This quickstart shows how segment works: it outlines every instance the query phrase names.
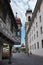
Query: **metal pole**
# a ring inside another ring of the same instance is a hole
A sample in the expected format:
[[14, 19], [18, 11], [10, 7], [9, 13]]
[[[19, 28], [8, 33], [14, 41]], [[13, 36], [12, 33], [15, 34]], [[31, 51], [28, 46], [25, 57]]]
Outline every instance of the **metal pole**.
[[9, 45], [9, 53], [10, 51], [9, 60], [9, 64], [13, 63], [11, 62], [12, 52], [11, 53], [12, 49], [12, 45]]

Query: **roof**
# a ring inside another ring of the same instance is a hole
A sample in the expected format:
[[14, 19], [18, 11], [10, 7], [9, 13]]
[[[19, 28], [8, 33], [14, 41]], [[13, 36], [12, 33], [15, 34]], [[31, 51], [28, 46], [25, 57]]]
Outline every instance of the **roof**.
[[31, 13], [33, 11], [31, 10], [27, 10], [26, 13]]
[[32, 11], [29, 7], [29, 10], [28, 8], [25, 15], [29, 14], [27, 13], [32, 13]]

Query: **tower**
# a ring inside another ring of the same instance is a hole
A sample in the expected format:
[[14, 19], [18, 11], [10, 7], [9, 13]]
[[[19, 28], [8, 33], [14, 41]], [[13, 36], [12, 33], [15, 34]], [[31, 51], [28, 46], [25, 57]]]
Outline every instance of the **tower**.
[[29, 50], [28, 43], [28, 35], [31, 24], [32, 15], [32, 11], [29, 7], [28, 10], [27, 9], [25, 16], [26, 14], [26, 18], [25, 29], [25, 39], [26, 49], [27, 54]]
[[32, 11], [33, 10], [29, 9], [27, 10], [25, 16], [26, 14], [26, 22], [28, 22], [28, 26], [30, 24], [32, 17]]

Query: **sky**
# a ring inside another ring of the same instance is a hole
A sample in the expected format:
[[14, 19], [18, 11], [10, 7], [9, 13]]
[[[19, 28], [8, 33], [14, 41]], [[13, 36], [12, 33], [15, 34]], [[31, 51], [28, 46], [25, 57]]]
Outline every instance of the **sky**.
[[[21, 18], [22, 26], [21, 32], [22, 30], [21, 37], [21, 43], [24, 43], [25, 45], [25, 25], [26, 19], [25, 15], [26, 11], [28, 8], [32, 9], [32, 11], [34, 11], [35, 5], [37, 0], [11, 0], [11, 4], [10, 2], [14, 15], [16, 16], [16, 11], [18, 13], [17, 16], [17, 17]], [[30, 6], [30, 4], [31, 4], [31, 5]]]

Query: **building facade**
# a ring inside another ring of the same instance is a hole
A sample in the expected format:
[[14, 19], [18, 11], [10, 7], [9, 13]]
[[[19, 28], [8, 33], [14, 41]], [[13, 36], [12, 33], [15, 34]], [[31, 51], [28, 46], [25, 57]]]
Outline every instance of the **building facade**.
[[33, 10], [29, 9], [27, 10], [25, 16], [26, 14], [26, 18], [25, 29], [25, 38], [26, 50], [27, 54], [29, 50], [28, 41], [28, 31], [30, 28], [29, 29], [30, 25], [32, 16], [32, 11]]
[[[17, 36], [18, 31], [16, 30], [18, 30], [18, 26], [14, 15], [10, 4], [10, 0], [0, 0], [0, 60], [2, 60], [2, 54], [3, 44], [5, 43], [9, 44], [10, 55], [9, 60], [11, 60], [11, 54], [12, 46], [15, 45], [15, 42], [17, 46], [20, 42], [21, 44], [21, 39], [20, 41], [21, 37]], [[20, 29], [21, 29], [21, 28], [20, 27]], [[20, 31], [20, 30], [19, 29], [19, 31]]]
[[31, 20], [32, 23], [30, 29], [29, 31], [28, 29], [28, 42], [29, 50], [29, 54], [31, 51], [31, 53], [36, 55], [43, 56], [43, 0], [37, 0], [37, 1], [34, 11], [32, 15], [32, 22]]

